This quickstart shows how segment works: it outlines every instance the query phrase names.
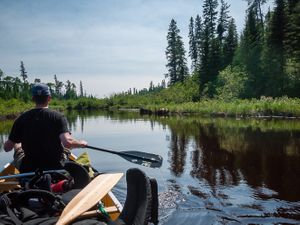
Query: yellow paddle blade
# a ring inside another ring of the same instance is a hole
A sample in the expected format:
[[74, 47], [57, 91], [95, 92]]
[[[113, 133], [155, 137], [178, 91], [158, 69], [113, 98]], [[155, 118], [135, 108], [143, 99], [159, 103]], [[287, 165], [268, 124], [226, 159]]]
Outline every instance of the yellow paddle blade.
[[90, 176], [90, 177], [94, 177], [94, 172], [91, 167], [91, 161], [89, 156], [87, 152], [82, 153], [79, 157], [77, 157], [75, 161], [78, 163], [82, 165], [87, 166], [89, 171], [88, 172]]
[[67, 225], [82, 214], [90, 209], [98, 203], [117, 183], [123, 175], [123, 173], [118, 173], [114, 174], [102, 174], [93, 179], [90, 183], [75, 196], [64, 209], [56, 225]]

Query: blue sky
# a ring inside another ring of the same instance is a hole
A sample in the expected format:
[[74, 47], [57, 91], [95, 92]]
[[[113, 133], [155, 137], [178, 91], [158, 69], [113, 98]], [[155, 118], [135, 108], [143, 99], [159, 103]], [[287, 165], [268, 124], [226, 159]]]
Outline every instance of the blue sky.
[[[176, 20], [185, 42], [186, 49], [188, 48], [187, 41], [188, 26], [190, 17], [202, 13], [202, 0], [75, 0], [0, 0], [0, 67], [6, 75], [18, 76], [20, 61], [23, 60], [31, 82], [36, 78], [40, 78], [44, 82], [53, 82], [53, 75], [57, 75], [58, 79], [64, 82], [69, 79], [77, 85], [82, 81], [84, 88], [88, 94], [92, 94], [98, 97], [108, 96], [113, 93], [127, 90], [134, 87], [140, 89], [149, 86], [150, 80], [156, 84], [162, 80], [166, 71], [165, 65], [166, 63], [165, 54], [167, 29], [172, 18]], [[231, 15], [235, 18], [239, 31], [243, 28], [245, 17], [246, 2], [242, 0], [226, 0], [231, 6]]]

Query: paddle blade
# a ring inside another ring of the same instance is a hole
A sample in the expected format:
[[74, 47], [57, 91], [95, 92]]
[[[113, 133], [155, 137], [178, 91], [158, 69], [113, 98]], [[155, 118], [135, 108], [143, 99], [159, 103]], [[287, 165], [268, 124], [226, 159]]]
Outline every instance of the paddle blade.
[[160, 168], [162, 165], [163, 160], [161, 156], [149, 153], [137, 151], [123, 151], [121, 152], [125, 154], [120, 155], [120, 156], [129, 161], [133, 163], [148, 167], [155, 168]]
[[98, 203], [117, 183], [123, 175], [123, 173], [118, 173], [114, 174], [102, 174], [93, 179], [90, 183], [75, 196], [64, 209], [56, 225], [67, 225], [82, 214], [90, 209]]

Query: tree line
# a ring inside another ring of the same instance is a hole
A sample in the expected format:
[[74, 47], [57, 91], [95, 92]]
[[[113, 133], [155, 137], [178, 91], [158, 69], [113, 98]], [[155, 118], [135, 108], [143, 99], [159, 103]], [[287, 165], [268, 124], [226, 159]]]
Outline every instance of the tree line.
[[[191, 76], [199, 88], [197, 99], [204, 97], [241, 98], [258, 98], [262, 96], [278, 97], [283, 96], [300, 97], [300, 2], [296, 0], [275, 0], [273, 9], [269, 9], [265, 16], [262, 11], [262, 7], [268, 0], [247, 0], [248, 6], [246, 13], [245, 25], [240, 35], [238, 35], [235, 20], [229, 14], [230, 5], [223, 0], [204, 0], [202, 16], [191, 17], [189, 24], [189, 48], [187, 53], [176, 21], [172, 19], [168, 28], [166, 53], [168, 86], [172, 86], [177, 83], [182, 83]], [[187, 55], [191, 61], [191, 68], [188, 68]]]
[[[11, 76], [6, 76], [0, 68], [0, 98], [7, 100], [14, 98], [23, 100], [26, 102], [31, 100], [31, 87], [36, 83], [41, 83], [41, 79], [36, 78], [32, 84], [28, 80], [28, 74], [25, 68], [23, 61], [21, 61], [20, 68], [20, 75], [15, 77]], [[80, 82], [79, 87], [79, 91], [77, 91], [77, 86], [68, 79], [65, 83], [57, 79], [57, 75], [54, 75], [54, 83], [50, 82], [46, 83], [49, 87], [51, 94], [52, 98], [61, 99], [76, 99], [82, 97], [89, 97], [93, 98], [93, 96], [87, 96], [83, 88], [82, 80]]]

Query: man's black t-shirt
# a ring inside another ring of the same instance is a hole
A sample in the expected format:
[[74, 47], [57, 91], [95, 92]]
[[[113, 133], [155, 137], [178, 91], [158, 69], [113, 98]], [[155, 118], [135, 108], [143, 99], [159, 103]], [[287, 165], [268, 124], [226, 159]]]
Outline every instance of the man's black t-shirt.
[[66, 118], [62, 114], [47, 108], [37, 108], [28, 111], [19, 116], [16, 120], [12, 128], [9, 138], [12, 141], [16, 143], [22, 143], [22, 149], [24, 150], [25, 156], [22, 161], [20, 170], [23, 172], [34, 171], [37, 169], [57, 169], [62, 167], [63, 157], [63, 148], [59, 136], [61, 133], [69, 132]]

